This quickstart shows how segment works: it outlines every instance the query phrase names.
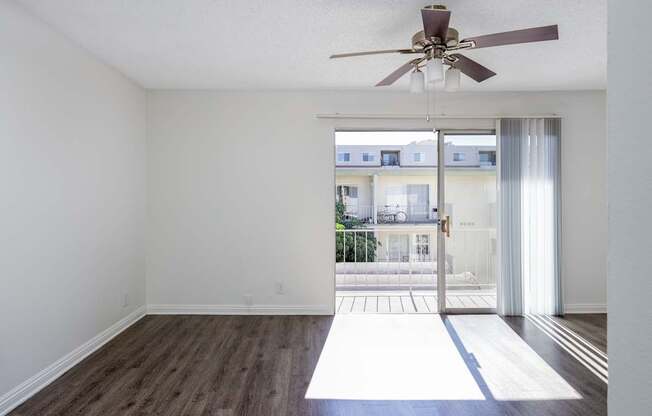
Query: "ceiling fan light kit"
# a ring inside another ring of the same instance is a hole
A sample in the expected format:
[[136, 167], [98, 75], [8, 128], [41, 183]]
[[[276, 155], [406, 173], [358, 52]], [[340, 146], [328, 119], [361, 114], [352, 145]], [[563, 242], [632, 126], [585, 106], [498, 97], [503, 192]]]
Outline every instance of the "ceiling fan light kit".
[[425, 77], [423, 72], [416, 68], [410, 75], [410, 92], [418, 94], [424, 92], [425, 88]]
[[396, 49], [339, 54], [331, 55], [330, 59], [359, 56], [392, 53], [421, 55], [403, 65], [379, 82], [376, 86], [386, 86], [390, 85], [412, 70], [410, 78], [410, 92], [421, 92], [426, 88], [420, 88], [419, 79], [423, 80], [423, 74], [419, 69], [425, 67], [428, 84], [433, 84], [444, 79], [444, 65], [451, 67], [446, 71], [445, 88], [449, 92], [460, 88], [460, 74], [463, 73], [477, 82], [482, 82], [496, 75], [496, 73], [473, 60], [456, 52], [496, 46], [552, 40], [558, 40], [558, 26], [554, 25], [517, 30], [467, 38], [459, 40], [459, 34], [457, 30], [449, 26], [451, 13], [444, 5], [431, 5], [421, 9], [423, 29], [412, 36], [412, 47], [408, 49]]
[[433, 84], [443, 79], [443, 64], [442, 59], [438, 58], [434, 58], [429, 60], [428, 61], [426, 67], [427, 75], [429, 84]]
[[445, 77], [445, 81], [444, 90], [448, 92], [454, 92], [460, 89], [461, 76], [461, 72], [458, 68], [450, 67], [446, 72]]

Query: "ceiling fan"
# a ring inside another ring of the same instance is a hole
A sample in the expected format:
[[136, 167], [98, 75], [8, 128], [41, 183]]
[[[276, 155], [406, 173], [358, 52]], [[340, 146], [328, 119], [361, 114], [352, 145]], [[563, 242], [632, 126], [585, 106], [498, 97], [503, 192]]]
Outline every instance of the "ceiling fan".
[[558, 26], [554, 25], [517, 30], [467, 38], [459, 39], [459, 34], [457, 30], [449, 26], [451, 12], [442, 5], [431, 5], [421, 9], [424, 30], [418, 32], [412, 36], [412, 47], [408, 49], [391, 49], [330, 55], [330, 59], [367, 55], [383, 54], [392, 53], [422, 55], [409, 61], [391, 73], [375, 86], [387, 86], [392, 84], [404, 75], [412, 70], [410, 89], [413, 92], [422, 92], [424, 88], [424, 76], [421, 70], [425, 65], [429, 83], [434, 83], [444, 78], [443, 65], [447, 65], [451, 68], [447, 71], [445, 83], [447, 90], [454, 90], [459, 87], [460, 73], [463, 73], [477, 82], [481, 82], [497, 74], [477, 62], [458, 53], [458, 51], [514, 44], [552, 40], [558, 40]]

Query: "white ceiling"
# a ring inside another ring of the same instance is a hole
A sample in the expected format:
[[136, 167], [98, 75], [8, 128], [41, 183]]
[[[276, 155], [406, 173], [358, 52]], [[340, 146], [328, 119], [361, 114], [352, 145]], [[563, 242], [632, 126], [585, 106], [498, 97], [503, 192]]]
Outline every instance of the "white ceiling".
[[[360, 57], [332, 61], [326, 58], [333, 53], [366, 50], [410, 47], [410, 36], [421, 28], [420, 9], [428, 1], [369, 0], [76, 0], [20, 0], [27, 8], [107, 63], [147, 88], [286, 89], [367, 89], [408, 59], [402, 55]], [[464, 76], [462, 89], [481, 91], [606, 89], [606, 0], [441, 0], [452, 12], [451, 25], [459, 30], [462, 37], [551, 24], [559, 24], [560, 40], [468, 51], [468, 55], [499, 74], [479, 85]], [[407, 88], [407, 77], [403, 78], [393, 88]]]

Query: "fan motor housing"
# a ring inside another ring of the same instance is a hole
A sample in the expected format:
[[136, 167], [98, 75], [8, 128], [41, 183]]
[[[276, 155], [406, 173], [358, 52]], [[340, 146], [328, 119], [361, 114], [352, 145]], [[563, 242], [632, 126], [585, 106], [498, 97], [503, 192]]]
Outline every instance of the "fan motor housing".
[[440, 5], [434, 4], [436, 5], [432, 5], [424, 6], [423, 9], [436, 10], [447, 10], [447, 7], [444, 5]]
[[423, 30], [416, 33], [412, 36], [412, 47], [415, 49], [421, 49], [425, 47], [427, 45], [431, 42], [426, 39], [424, 31]]
[[[413, 49], [424, 49], [433, 44], [430, 40], [426, 38], [423, 30], [418, 32], [413, 35], [411, 40]], [[457, 30], [453, 28], [448, 28], [445, 45], [448, 46], [453, 46], [458, 44], [459, 38], [459, 34]]]

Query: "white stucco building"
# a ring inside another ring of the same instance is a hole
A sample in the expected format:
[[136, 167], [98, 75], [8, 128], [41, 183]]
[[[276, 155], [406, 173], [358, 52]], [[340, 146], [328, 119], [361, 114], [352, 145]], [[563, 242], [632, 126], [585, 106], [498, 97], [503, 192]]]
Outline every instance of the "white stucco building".
[[[338, 264], [338, 286], [346, 285], [347, 275], [356, 274], [356, 282], [360, 282], [360, 275], [370, 275], [377, 280], [377, 273], [391, 274], [395, 267], [397, 274], [417, 275], [409, 278], [411, 284], [432, 284], [430, 276], [436, 268], [436, 229], [434, 225], [437, 215], [437, 148], [435, 140], [425, 140], [402, 145], [336, 145], [336, 200], [344, 202], [346, 217], [359, 219], [372, 229], [378, 242], [376, 260], [385, 263], [384, 270], [373, 264], [357, 264], [355, 271], [349, 264]], [[466, 284], [477, 283], [495, 285], [496, 228], [496, 146], [476, 146], [447, 143], [445, 149], [446, 176], [445, 181], [446, 214], [451, 217], [451, 237], [446, 242], [447, 280]], [[386, 275], [385, 279], [389, 285], [393, 278]], [[402, 263], [410, 265], [401, 268], [395, 263]]]

